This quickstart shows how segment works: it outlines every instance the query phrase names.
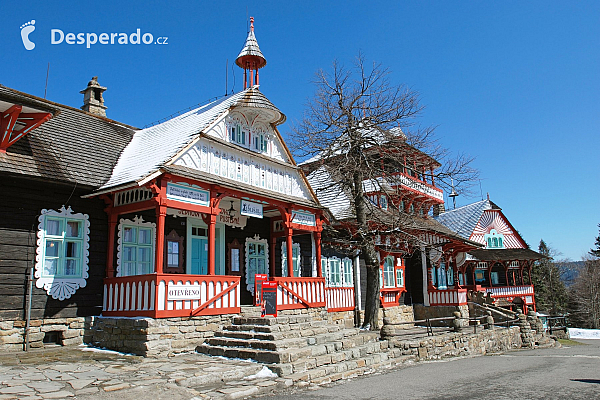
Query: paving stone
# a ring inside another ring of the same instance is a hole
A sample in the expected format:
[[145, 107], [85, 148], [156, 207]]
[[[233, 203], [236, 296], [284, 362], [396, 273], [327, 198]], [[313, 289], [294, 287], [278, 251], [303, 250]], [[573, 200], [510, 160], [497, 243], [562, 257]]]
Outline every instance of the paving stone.
[[69, 381], [68, 382], [71, 387], [76, 390], [80, 390], [96, 381], [95, 379], [78, 379]]
[[63, 388], [64, 384], [59, 382], [47, 381], [39, 381], [37, 382], [31, 382], [27, 384], [27, 386], [34, 389], [38, 392], [41, 393], [54, 392], [59, 390]]
[[20, 386], [16, 386], [8, 387], [0, 389], [0, 394], [35, 394], [34, 390], [33, 389], [23, 385], [18, 385]]
[[121, 384], [117, 384], [108, 386], [103, 386], [103, 388], [105, 392], [110, 392], [125, 389], [130, 387], [131, 385], [128, 383], [119, 383]]
[[70, 392], [64, 391], [56, 391], [58, 392], [44, 393], [39, 395], [44, 399], [63, 399], [69, 397], [74, 397], [74, 394]]

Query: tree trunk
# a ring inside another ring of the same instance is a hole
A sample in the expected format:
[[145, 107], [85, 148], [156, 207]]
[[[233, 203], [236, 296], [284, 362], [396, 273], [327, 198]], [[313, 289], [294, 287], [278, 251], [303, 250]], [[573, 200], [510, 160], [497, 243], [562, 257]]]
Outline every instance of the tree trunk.
[[366, 264], [367, 280], [367, 286], [365, 308], [365, 313], [362, 327], [372, 330], [377, 330], [378, 328], [379, 297], [380, 296], [379, 289], [379, 265], [370, 265]]

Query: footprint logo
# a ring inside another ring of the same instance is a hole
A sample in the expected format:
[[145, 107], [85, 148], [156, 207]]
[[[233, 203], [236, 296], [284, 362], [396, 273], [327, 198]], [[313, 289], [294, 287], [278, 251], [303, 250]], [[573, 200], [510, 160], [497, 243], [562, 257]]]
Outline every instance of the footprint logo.
[[30, 33], [32, 33], [35, 29], [35, 20], [31, 20], [31, 21], [24, 24], [20, 27], [21, 31], [21, 35], [24, 47], [28, 50], [33, 50], [35, 47], [35, 43], [32, 42], [29, 38]]

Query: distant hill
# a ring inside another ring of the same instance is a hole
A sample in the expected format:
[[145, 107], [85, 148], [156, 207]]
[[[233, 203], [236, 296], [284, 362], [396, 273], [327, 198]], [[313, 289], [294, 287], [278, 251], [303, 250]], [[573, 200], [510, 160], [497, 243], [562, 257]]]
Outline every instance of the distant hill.
[[561, 279], [567, 287], [573, 284], [575, 280], [579, 275], [580, 270], [584, 267], [584, 261], [572, 261], [570, 262], [557, 262], [557, 264], [561, 273]]

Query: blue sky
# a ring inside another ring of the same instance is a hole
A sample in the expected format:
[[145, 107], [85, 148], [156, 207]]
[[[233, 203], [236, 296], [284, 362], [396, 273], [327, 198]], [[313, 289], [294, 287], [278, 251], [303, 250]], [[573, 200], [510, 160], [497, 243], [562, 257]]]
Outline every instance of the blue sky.
[[[435, 125], [443, 144], [455, 151], [477, 156], [476, 166], [481, 172], [482, 193], [497, 203], [531, 246], [536, 248], [541, 238], [569, 258], [577, 260], [593, 246], [600, 222], [599, 153], [600, 145], [600, 2], [516, 1], [245, 1], [211, 2], [189, 1], [73, 2], [32, 1], [4, 3], [0, 19], [1, 47], [0, 84], [43, 97], [48, 62], [50, 66], [47, 99], [79, 108], [82, 103], [81, 91], [93, 75], [109, 90], [104, 94], [109, 118], [140, 127], [226, 92], [225, 73], [228, 59], [229, 89], [242, 90], [241, 70], [230, 67], [246, 39], [247, 15], [255, 17], [255, 33], [268, 64], [261, 72], [261, 89], [287, 116], [289, 121], [297, 120], [314, 89], [310, 82], [318, 68], [329, 68], [334, 58], [349, 65], [360, 50], [369, 61], [378, 61], [391, 69], [393, 82], [404, 83], [420, 93], [426, 108], [419, 122], [424, 125]], [[70, 33], [134, 32], [139, 29], [155, 38], [168, 36], [167, 45], [86, 45], [51, 44], [51, 28]], [[22, 44], [20, 26], [31, 20], [37, 21], [30, 38], [37, 46], [28, 52]], [[475, 198], [457, 197], [457, 207], [481, 199], [479, 194]], [[284, 135], [291, 129], [289, 122], [279, 128]]]

